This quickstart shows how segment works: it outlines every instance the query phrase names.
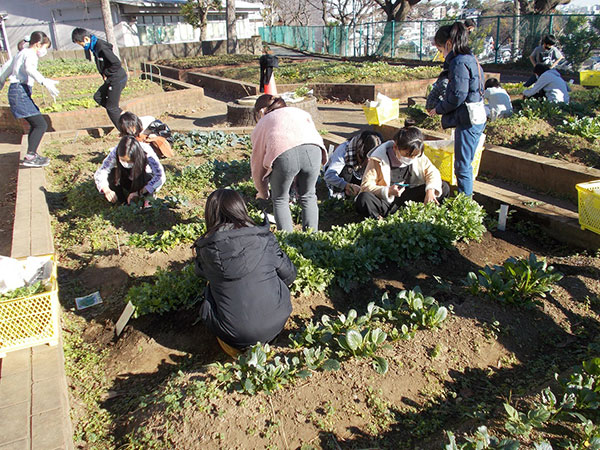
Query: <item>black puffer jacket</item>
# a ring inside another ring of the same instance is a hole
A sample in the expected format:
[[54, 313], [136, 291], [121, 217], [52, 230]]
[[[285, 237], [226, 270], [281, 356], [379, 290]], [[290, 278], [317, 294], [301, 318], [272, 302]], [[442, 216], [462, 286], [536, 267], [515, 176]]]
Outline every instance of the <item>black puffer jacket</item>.
[[99, 72], [108, 82], [115, 80], [120, 80], [128, 75], [122, 67], [121, 62], [117, 56], [112, 51], [113, 45], [101, 39], [97, 39], [97, 40], [92, 51], [88, 50], [85, 51], [85, 55], [88, 60], [91, 60], [91, 55], [93, 54], [96, 65]]
[[194, 245], [196, 252], [196, 267], [198, 274], [209, 281], [205, 291], [205, 299], [200, 308], [201, 318], [216, 336], [233, 347], [243, 349], [259, 342], [265, 343], [274, 339], [282, 330], [292, 310], [289, 287], [296, 277], [296, 268], [279, 246], [274, 235], [270, 232], [268, 224], [264, 225], [218, 231], [207, 237], [199, 238]]

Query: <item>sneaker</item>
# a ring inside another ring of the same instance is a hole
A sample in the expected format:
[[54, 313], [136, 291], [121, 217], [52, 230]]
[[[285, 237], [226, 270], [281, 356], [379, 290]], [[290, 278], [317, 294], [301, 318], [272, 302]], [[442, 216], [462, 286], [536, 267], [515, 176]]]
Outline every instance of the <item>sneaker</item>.
[[36, 154], [34, 158], [30, 159], [25, 158], [22, 164], [27, 167], [44, 167], [49, 165], [49, 158], [40, 156]]

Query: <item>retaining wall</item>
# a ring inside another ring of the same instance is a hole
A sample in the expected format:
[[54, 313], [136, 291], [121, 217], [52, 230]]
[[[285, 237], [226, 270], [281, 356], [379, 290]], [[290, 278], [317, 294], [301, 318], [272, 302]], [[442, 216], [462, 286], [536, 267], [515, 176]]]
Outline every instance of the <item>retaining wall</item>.
[[[123, 110], [130, 111], [140, 116], [147, 115], [158, 117], [168, 112], [183, 111], [202, 107], [205, 103], [203, 89], [195, 87], [191, 89], [180, 90], [149, 95], [128, 100], [120, 104]], [[48, 131], [55, 131], [90, 128], [106, 125], [112, 125], [104, 108], [99, 107], [89, 109], [43, 114], [48, 124]], [[25, 119], [15, 119], [7, 106], [0, 106], [0, 129], [26, 133], [30, 129]]]
[[[518, 183], [540, 192], [549, 192], [576, 201], [577, 197], [576, 184], [600, 179], [600, 170], [580, 165], [553, 159], [521, 151], [494, 145], [486, 144], [481, 160], [480, 173], [496, 178]], [[374, 128], [380, 131], [385, 139], [391, 139], [399, 128], [391, 125], [382, 125]], [[422, 130], [427, 139], [450, 139], [447, 134], [426, 130]]]
[[[196, 56], [220, 54], [226, 54], [226, 40], [221, 40], [217, 41], [193, 42], [182, 43], [166, 44], [143, 45], [131, 47], [119, 47], [120, 56], [122, 60], [126, 61], [128, 66], [133, 67], [144, 61], [151, 61], [161, 59], [191, 57]], [[260, 54], [262, 50], [262, 41], [259, 35], [246, 39], [238, 39], [238, 53], [247, 54]], [[78, 58], [85, 58], [83, 49], [79, 50], [71, 50], [49, 51], [45, 59]]]
[[[298, 88], [306, 85], [314, 91], [314, 95], [319, 98], [324, 98], [362, 103], [368, 100], [375, 100], [378, 92], [393, 98], [398, 98], [402, 102], [407, 101], [408, 97], [419, 95], [425, 95], [427, 86], [436, 81], [436, 78], [429, 79], [413, 80], [390, 83], [367, 84], [353, 83], [309, 83], [281, 84], [277, 85], [278, 92], [294, 91]], [[260, 90], [258, 85], [220, 77], [202, 72], [202, 69], [179, 69], [162, 65], [142, 63], [142, 71], [151, 72], [197, 85], [229, 100], [257, 94]], [[485, 78], [492, 77], [500, 78], [500, 73], [487, 73]]]

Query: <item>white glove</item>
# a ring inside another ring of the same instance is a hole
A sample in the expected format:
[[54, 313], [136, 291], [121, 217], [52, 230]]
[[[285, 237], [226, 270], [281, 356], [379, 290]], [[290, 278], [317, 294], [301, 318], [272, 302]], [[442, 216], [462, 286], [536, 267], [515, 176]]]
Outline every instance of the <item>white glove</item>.
[[59, 92], [55, 85], [59, 84], [59, 81], [53, 80], [48, 78], [44, 80], [43, 85], [49, 92], [53, 98], [56, 98], [59, 94]]

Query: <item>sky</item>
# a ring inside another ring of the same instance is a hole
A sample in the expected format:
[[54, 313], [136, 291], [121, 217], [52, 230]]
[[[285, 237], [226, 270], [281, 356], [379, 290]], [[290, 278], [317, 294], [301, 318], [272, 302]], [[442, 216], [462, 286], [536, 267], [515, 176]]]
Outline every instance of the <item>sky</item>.
[[600, 0], [571, 0], [570, 4], [572, 4], [578, 6], [590, 6], [600, 4]]

